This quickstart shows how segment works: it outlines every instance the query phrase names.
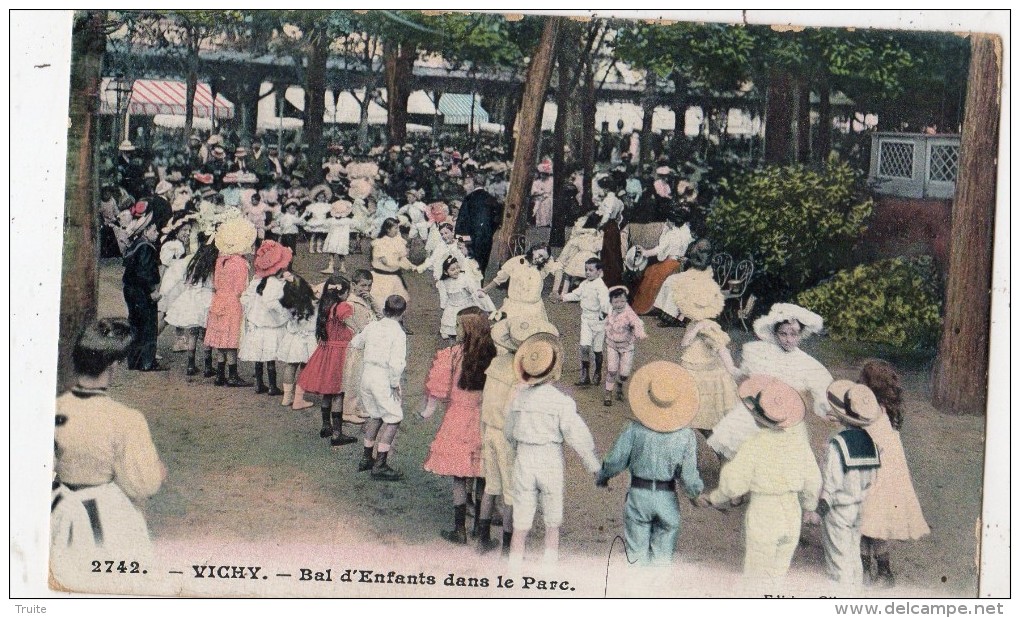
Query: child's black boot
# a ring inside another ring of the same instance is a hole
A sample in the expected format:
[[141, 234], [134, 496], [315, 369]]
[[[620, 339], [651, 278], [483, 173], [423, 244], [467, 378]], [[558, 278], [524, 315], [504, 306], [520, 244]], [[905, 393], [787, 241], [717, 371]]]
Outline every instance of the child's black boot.
[[453, 531], [441, 531], [441, 536], [445, 539], [456, 544], [463, 545], [467, 545], [466, 520], [466, 516], [467, 504], [462, 504], [454, 507], [454, 513], [455, 525]]
[[213, 370], [212, 351], [208, 348], [205, 353], [204, 362], [204, 370], [203, 377], [207, 378], [216, 376], [218, 374]]
[[218, 386], [227, 386], [226, 373], [226, 368], [225, 362], [217, 362], [216, 379], [214, 384]]
[[380, 451], [374, 463], [371, 474], [373, 479], [389, 481], [395, 481], [399, 480], [403, 477], [402, 473], [390, 467], [387, 462], [388, 456], [388, 451]]
[[575, 386], [588, 386], [592, 383], [589, 378], [589, 372], [590, 362], [582, 362], [581, 365], [580, 375], [580, 379], [575, 383]]
[[331, 423], [331, 400], [328, 404], [324, 401], [321, 408], [322, 426], [319, 434], [321, 438], [330, 438], [334, 432]]
[[891, 570], [890, 561], [888, 555], [884, 556], [876, 556], [876, 574], [875, 578], [876, 582], [880, 587], [887, 588], [891, 588], [895, 586], [895, 577]]
[[196, 363], [196, 354], [194, 349], [189, 350], [187, 367], [184, 375], [190, 376], [194, 376], [198, 373], [198, 369]]
[[266, 366], [268, 383], [269, 388], [267, 393], [271, 396], [278, 396], [283, 395], [283, 391], [278, 387], [277, 380], [277, 367], [275, 361], [269, 361]]
[[357, 472], [362, 472], [367, 471], [372, 469], [374, 464], [373, 451], [373, 447], [364, 447], [362, 456], [358, 464]]
[[263, 362], [254, 362], [255, 380], [255, 392], [258, 394], [263, 394], [268, 392], [264, 382], [263, 373]]
[[594, 352], [594, 373], [592, 379], [592, 384], [601, 384], [602, 380], [603, 352]]
[[237, 365], [235, 364], [228, 365], [228, 375], [226, 385], [232, 387], [249, 387], [253, 384], [242, 379], [238, 374]]

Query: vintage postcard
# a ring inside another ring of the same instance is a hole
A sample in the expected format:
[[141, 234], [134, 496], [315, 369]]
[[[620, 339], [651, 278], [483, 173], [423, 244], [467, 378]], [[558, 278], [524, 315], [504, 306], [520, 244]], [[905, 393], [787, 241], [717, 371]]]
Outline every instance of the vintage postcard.
[[943, 12], [901, 16], [814, 12], [481, 13], [396, 10], [87, 10], [11, 16], [12, 166], [11, 597], [549, 598], [830, 599], [888, 600], [874, 611], [897, 613], [897, 599], [975, 600], [1009, 597], [1008, 204], [1008, 12]]

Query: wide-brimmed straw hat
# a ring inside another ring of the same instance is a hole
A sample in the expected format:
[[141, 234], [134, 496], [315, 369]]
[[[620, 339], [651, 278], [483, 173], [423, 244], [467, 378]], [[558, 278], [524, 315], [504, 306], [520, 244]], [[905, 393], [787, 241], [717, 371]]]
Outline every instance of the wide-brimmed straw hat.
[[118, 145], [118, 150], [124, 152], [130, 152], [136, 150], [136, 148], [129, 140], [125, 139]]
[[643, 271], [646, 267], [648, 263], [648, 258], [643, 253], [638, 255], [638, 247], [635, 245], [630, 247], [624, 259], [624, 265], [627, 270], [636, 272]]
[[255, 254], [253, 262], [254, 269], [256, 277], [265, 278], [274, 275], [288, 266], [292, 260], [293, 254], [292, 250], [288, 247], [282, 245], [275, 241], [267, 240], [260, 245]]
[[492, 325], [491, 330], [491, 337], [495, 343], [511, 351], [516, 351], [524, 341], [533, 335], [541, 333], [547, 333], [559, 337], [559, 332], [556, 326], [547, 321], [534, 317], [511, 316]]
[[806, 407], [803, 399], [795, 389], [776, 377], [757, 374], [751, 376], [738, 386], [738, 396], [760, 425], [774, 429], [784, 429], [794, 426], [802, 421], [805, 415]]
[[219, 224], [215, 233], [215, 245], [222, 255], [244, 254], [250, 250], [256, 238], [257, 234], [254, 225], [245, 218], [235, 217], [226, 220]]
[[516, 351], [513, 364], [515, 373], [520, 381], [529, 386], [535, 386], [559, 379], [562, 370], [563, 350], [558, 336], [550, 333], [537, 333], [527, 338]]
[[873, 391], [865, 385], [856, 383], [849, 380], [836, 380], [827, 388], [827, 399], [830, 405], [832, 413], [845, 424], [856, 427], [864, 427], [869, 425], [880, 416], [882, 410]]
[[631, 378], [628, 390], [628, 398], [632, 412], [637, 421], [649, 429], [659, 432], [672, 432], [687, 426], [697, 414], [699, 407], [699, 395], [696, 381], [691, 373], [679, 365], [668, 361], [655, 361], [641, 367]]
[[674, 302], [681, 313], [688, 318], [694, 320], [716, 319], [723, 310], [725, 301], [721, 288], [712, 277], [710, 270], [702, 271], [695, 270], [686, 270], [679, 274], [673, 286], [672, 296]]
[[801, 336], [805, 337], [822, 331], [824, 323], [821, 316], [800, 306], [788, 303], [777, 303], [772, 306], [769, 313], [756, 319], [753, 324], [753, 330], [760, 340], [779, 345], [774, 330], [776, 324], [792, 320], [796, 320], [802, 324]]

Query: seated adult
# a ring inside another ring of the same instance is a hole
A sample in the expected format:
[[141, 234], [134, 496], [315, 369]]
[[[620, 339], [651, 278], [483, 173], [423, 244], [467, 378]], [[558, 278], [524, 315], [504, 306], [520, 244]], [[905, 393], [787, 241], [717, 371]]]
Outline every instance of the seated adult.
[[675, 206], [667, 214], [663, 230], [655, 247], [649, 248], [639, 246], [638, 253], [646, 257], [656, 257], [659, 261], [655, 264], [646, 268], [632, 304], [634, 311], [640, 315], [648, 314], [653, 308], [655, 299], [665, 280], [671, 275], [679, 270], [687, 250], [693, 239], [687, 222], [688, 210], [680, 206]]

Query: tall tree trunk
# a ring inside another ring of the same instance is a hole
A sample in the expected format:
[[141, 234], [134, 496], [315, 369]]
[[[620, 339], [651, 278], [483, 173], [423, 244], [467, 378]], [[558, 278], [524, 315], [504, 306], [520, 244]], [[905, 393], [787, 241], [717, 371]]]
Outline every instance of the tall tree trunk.
[[793, 80], [789, 73], [781, 69], [773, 69], [770, 75], [767, 89], [765, 125], [765, 163], [782, 165], [790, 162], [791, 142], [791, 130], [793, 106]]
[[374, 89], [366, 88], [364, 95], [360, 103], [358, 137], [358, 145], [362, 150], [366, 150], [369, 145], [369, 111], [372, 100], [371, 94]]
[[324, 147], [322, 138], [324, 125], [327, 59], [329, 55], [329, 41], [323, 31], [312, 37], [308, 51], [307, 62], [305, 96], [305, 116], [303, 128], [303, 138], [308, 147], [308, 168], [307, 173], [309, 182], [316, 183], [321, 182], [323, 175], [322, 165], [324, 152]]
[[516, 143], [514, 132], [519, 111], [523, 95], [523, 88], [519, 86], [514, 86], [506, 96], [506, 111], [504, 119], [504, 131], [506, 138], [506, 144], [507, 152], [511, 154], [515, 151]]
[[184, 131], [182, 139], [182, 144], [186, 146], [193, 129], [194, 109], [194, 102], [197, 89], [199, 60], [198, 54], [197, 43], [192, 46], [189, 52], [187, 61], [185, 110]]
[[97, 307], [98, 254], [96, 243], [98, 224], [95, 206], [94, 165], [93, 156], [105, 41], [104, 29], [105, 11], [84, 11], [78, 14], [73, 27], [68, 139], [66, 166], [65, 204], [57, 380], [58, 392], [69, 386], [74, 377], [70, 357], [75, 337], [85, 324], [96, 317]]
[[656, 107], [658, 98], [655, 77], [649, 72], [648, 82], [642, 100], [642, 125], [639, 137], [639, 154], [638, 158], [640, 163], [645, 163], [650, 162], [652, 149], [651, 148], [651, 137], [652, 133], [654, 112]]
[[554, 60], [558, 34], [565, 17], [547, 17], [543, 32], [530, 61], [520, 108], [520, 129], [514, 156], [502, 224], [494, 244], [494, 259], [500, 264], [507, 258], [509, 237], [515, 233], [521, 220], [521, 213], [527, 201], [533, 173], [534, 164], [541, 128], [541, 118]]
[[579, 22], [568, 21], [563, 24], [558, 38], [556, 67], [558, 78], [556, 94], [557, 115], [553, 136], [553, 211], [549, 242], [550, 246], [563, 247], [565, 240], [565, 232], [571, 213], [571, 206], [568, 202], [566, 192], [569, 179], [574, 167], [568, 160], [567, 152], [570, 139], [569, 132], [571, 116], [575, 115], [578, 102], [574, 97], [575, 93], [573, 87], [577, 80], [577, 73], [581, 63], [580, 52], [582, 44], [582, 26]]
[[797, 81], [797, 101], [796, 126], [797, 161], [801, 163], [808, 163], [811, 157], [810, 88], [810, 82], [805, 78]]
[[831, 86], [827, 78], [822, 77], [817, 84], [819, 92], [818, 127], [815, 135], [814, 146], [815, 160], [826, 161], [832, 149], [832, 120], [831, 95]]
[[384, 60], [388, 105], [388, 127], [390, 144], [403, 144], [406, 140], [407, 110], [407, 104], [410, 93], [408, 84], [412, 75], [415, 49], [408, 44], [387, 43], [384, 46]]
[[592, 183], [594, 172], [595, 154], [596, 112], [596, 99], [593, 62], [588, 62], [586, 66], [583, 85], [582, 104], [582, 137], [581, 164], [583, 171], [582, 198], [582, 210], [588, 210], [594, 207], [592, 192]]
[[943, 328], [933, 381], [934, 405], [954, 413], [984, 414], [987, 397], [989, 331], [990, 326], [993, 219], [995, 209], [1002, 56], [1002, 39], [992, 35], [972, 34], [971, 57], [956, 193], [953, 206]]

